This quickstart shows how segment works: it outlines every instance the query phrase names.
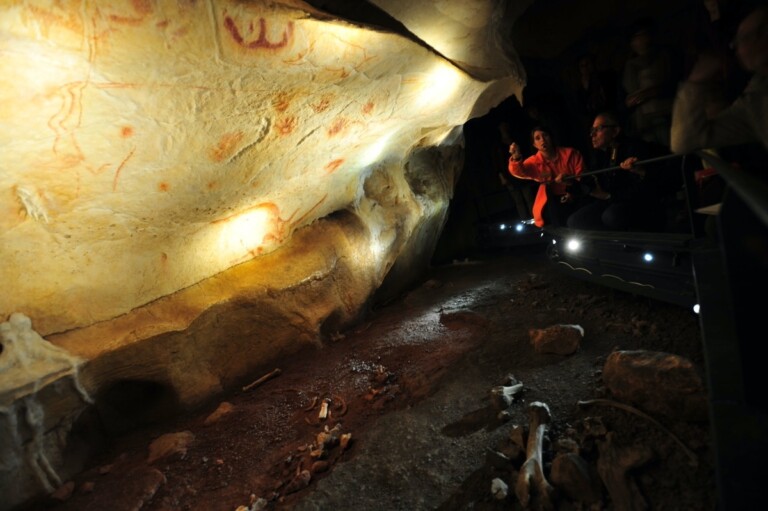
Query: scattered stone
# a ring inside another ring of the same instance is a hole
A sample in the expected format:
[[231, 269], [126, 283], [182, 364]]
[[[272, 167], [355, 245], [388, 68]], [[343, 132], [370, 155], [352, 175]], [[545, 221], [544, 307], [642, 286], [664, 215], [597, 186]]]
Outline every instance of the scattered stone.
[[167, 458], [176, 455], [181, 459], [185, 458], [189, 445], [195, 440], [195, 435], [190, 431], [182, 431], [184, 432], [171, 433], [163, 435], [152, 442], [149, 447], [149, 453], [147, 461], [150, 464], [160, 459]]
[[95, 483], [91, 481], [84, 481], [86, 482], [82, 483], [79, 489], [80, 492], [86, 494], [91, 493], [94, 491], [95, 487]]
[[227, 402], [222, 402], [213, 413], [210, 414], [204, 421], [204, 425], [208, 426], [218, 421], [223, 417], [227, 415], [233, 411], [234, 407], [231, 403]]
[[72, 495], [74, 491], [75, 487], [74, 481], [68, 481], [57, 488], [50, 496], [53, 499], [57, 501], [63, 502], [69, 499]]
[[693, 421], [706, 421], [708, 414], [708, 401], [702, 380], [692, 362], [680, 356], [668, 353], [637, 350], [635, 351], [615, 351], [608, 356], [603, 369], [603, 381], [611, 395], [617, 400], [632, 404], [649, 413], [662, 415], [669, 418]]
[[537, 353], [547, 353], [561, 355], [570, 355], [577, 351], [584, 335], [584, 331], [582, 327], [578, 325], [555, 325], [542, 329], [529, 329], [529, 335], [530, 341]]
[[324, 460], [318, 460], [313, 463], [310, 470], [312, 474], [320, 473], [325, 472], [329, 469], [329, 462]]

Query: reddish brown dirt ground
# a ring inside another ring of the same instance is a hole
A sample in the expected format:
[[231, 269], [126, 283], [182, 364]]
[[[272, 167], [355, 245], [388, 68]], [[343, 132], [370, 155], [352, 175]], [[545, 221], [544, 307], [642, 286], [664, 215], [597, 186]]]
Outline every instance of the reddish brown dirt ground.
[[[599, 374], [606, 356], [616, 349], [645, 349], [682, 355], [702, 369], [702, 350], [698, 319], [690, 310], [579, 281], [554, 270], [537, 246], [515, 249], [478, 260], [432, 268], [421, 285], [397, 300], [373, 310], [361, 325], [302, 353], [275, 363], [281, 374], [247, 391], [236, 390], [200, 410], [111, 439], [108, 448], [90, 461], [89, 468], [71, 479], [75, 490], [64, 500], [47, 497], [27, 509], [78, 510], [236, 510], [239, 505], [259, 509], [256, 499], [263, 498], [264, 509], [445, 510], [474, 509], [521, 509], [513, 494], [502, 502], [491, 497], [491, 480], [496, 476], [511, 482], [517, 467], [502, 467], [488, 461], [487, 451], [503, 447], [513, 424], [527, 425], [527, 403], [540, 400], [550, 407], [553, 419], [548, 440], [559, 438], [568, 428], [579, 429], [585, 418], [599, 416], [621, 441], [648, 444], [655, 458], [631, 474], [650, 509], [714, 509], [715, 496], [708, 424], [683, 422], [663, 424], [696, 454], [699, 462], [695, 468], [670, 436], [649, 422], [615, 408], [579, 408], [577, 401], [605, 396]], [[580, 324], [586, 331], [578, 352], [567, 356], [536, 354], [530, 344], [527, 330], [557, 324]], [[521, 398], [509, 408], [510, 421], [499, 420], [488, 393], [510, 373], [525, 385]], [[148, 463], [149, 445], [162, 434], [190, 431], [195, 437], [185, 451]], [[318, 433], [339, 424], [341, 432], [352, 434], [348, 447], [332, 446], [321, 464], [309, 455]], [[232, 411], [207, 426], [204, 421], [223, 401], [232, 404]], [[604, 494], [593, 509], [623, 509]], [[325, 421], [318, 418], [321, 400], [328, 398], [330, 415]], [[557, 509], [587, 509], [560, 497]], [[594, 453], [582, 445], [585, 459], [594, 462]], [[551, 459], [553, 443], [548, 442], [544, 461]], [[306, 469], [311, 478], [295, 477]]]

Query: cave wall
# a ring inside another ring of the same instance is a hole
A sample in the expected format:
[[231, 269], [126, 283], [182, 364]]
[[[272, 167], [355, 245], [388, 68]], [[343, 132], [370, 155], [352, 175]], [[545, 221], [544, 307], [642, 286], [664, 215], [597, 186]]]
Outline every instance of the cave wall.
[[[374, 295], [393, 296], [415, 280], [429, 264], [464, 162], [462, 124], [522, 90], [525, 78], [517, 59], [498, 32], [509, 29], [506, 2], [426, 2], [419, 9], [404, 2], [379, 1], [368, 4], [391, 22], [368, 25], [302, 2], [214, 0], [96, 2], [16, 0], [0, 6], [0, 170], [0, 257], [2, 344], [0, 355], [0, 428], [3, 432], [0, 489], [8, 506], [56, 486], [59, 477], [78, 468], [65, 455], [69, 429], [84, 409], [110, 410], [115, 388], [127, 382], [157, 386], [178, 409], [189, 408], [253, 377], [279, 357], [322, 346], [323, 341], [361, 318]], [[425, 13], [441, 28], [431, 29]]]

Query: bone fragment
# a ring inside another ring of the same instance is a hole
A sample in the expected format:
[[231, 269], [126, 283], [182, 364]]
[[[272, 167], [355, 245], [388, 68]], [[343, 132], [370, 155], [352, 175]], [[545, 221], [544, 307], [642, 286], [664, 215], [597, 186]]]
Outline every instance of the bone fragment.
[[647, 420], [669, 435], [681, 448], [688, 457], [690, 461], [690, 465], [694, 467], [698, 466], [698, 459], [695, 453], [691, 450], [673, 433], [656, 420], [638, 409], [620, 402], [607, 399], [595, 399], [591, 400], [578, 401], [579, 406], [587, 406], [595, 404], [600, 405], [611, 406], [637, 415]]
[[319, 419], [326, 419], [328, 418], [330, 399], [327, 398], [322, 401], [320, 410], [319, 415]]
[[599, 457], [597, 463], [597, 470], [610, 496], [615, 511], [643, 511], [648, 509], [647, 503], [629, 472], [633, 469], [643, 465], [653, 458], [653, 453], [649, 447], [640, 445], [628, 446], [619, 446], [614, 440], [614, 432], [608, 432], [604, 440], [598, 442]]
[[339, 422], [334, 428], [330, 429], [326, 425], [325, 429], [316, 436], [316, 444], [321, 447], [330, 448], [334, 447], [340, 443], [341, 429], [341, 425]]
[[523, 383], [519, 383], [509, 386], [496, 386], [491, 389], [491, 398], [495, 408], [501, 410], [508, 408], [514, 401], [515, 396], [520, 393], [523, 387]]
[[507, 484], [503, 480], [499, 478], [494, 478], [491, 483], [491, 493], [496, 500], [503, 500], [507, 498], [509, 489]]
[[247, 391], [275, 377], [281, 374], [281, 369], [277, 368], [263, 376], [251, 383], [243, 387], [241, 391]]
[[530, 425], [526, 451], [527, 457], [519, 472], [515, 489], [515, 493], [523, 508], [528, 508], [534, 495], [531, 490], [533, 486], [539, 507], [544, 510], [554, 510], [554, 489], [545, 477], [544, 472], [542, 452], [544, 436], [551, 420], [550, 410], [545, 403], [536, 401], [529, 404]]

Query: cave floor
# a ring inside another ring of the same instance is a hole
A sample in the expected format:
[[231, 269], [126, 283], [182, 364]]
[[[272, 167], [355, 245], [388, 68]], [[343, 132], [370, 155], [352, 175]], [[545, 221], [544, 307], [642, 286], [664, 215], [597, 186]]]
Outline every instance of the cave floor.
[[[536, 400], [548, 404], [552, 414], [549, 441], [561, 437], [569, 428], [577, 430], [588, 416], [600, 416], [607, 428], [629, 441], [650, 444], [656, 456], [631, 476], [650, 509], [714, 509], [715, 493], [708, 423], [665, 423], [701, 460], [695, 468], [667, 434], [649, 422], [615, 408], [585, 409], [576, 402], [604, 396], [599, 373], [606, 356], [615, 349], [646, 349], [683, 355], [702, 368], [703, 358], [698, 318], [687, 309], [573, 279], [551, 268], [540, 245], [520, 247], [453, 264], [433, 267], [419, 287], [371, 312], [363, 324], [275, 364], [280, 374], [246, 391], [238, 389], [197, 412], [152, 425], [112, 440], [108, 449], [72, 479], [74, 491], [63, 499], [46, 498], [31, 508], [62, 510], [106, 509], [183, 510], [288, 509], [311, 510], [384, 510], [521, 509], [511, 487], [507, 500], [495, 500], [491, 494], [491, 480], [496, 477], [511, 483], [516, 467], [499, 466], [487, 452], [503, 448], [514, 424], [528, 427], [527, 405]], [[565, 356], [535, 353], [527, 331], [559, 324], [579, 324], [586, 331], [578, 352]], [[502, 420], [491, 403], [490, 388], [503, 383], [509, 374], [525, 385], [520, 398], [507, 409], [509, 420]], [[150, 443], [161, 435], [187, 431], [195, 434], [191, 444], [151, 464], [147, 462]], [[351, 435], [346, 447], [331, 444], [322, 457], [312, 457], [317, 434], [339, 424], [338, 431]], [[223, 401], [232, 405], [230, 412], [207, 424], [207, 419]], [[619, 509], [604, 489], [602, 498], [591, 509]], [[587, 509], [561, 497], [557, 509]], [[319, 419], [323, 400], [328, 399], [329, 417]]]

